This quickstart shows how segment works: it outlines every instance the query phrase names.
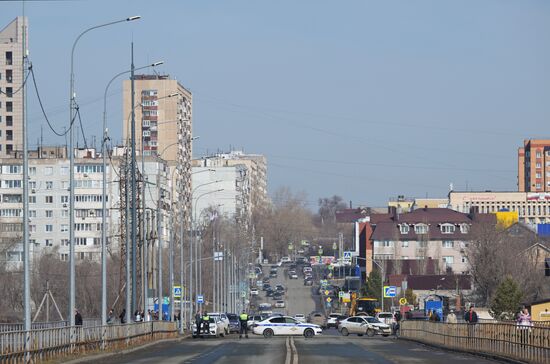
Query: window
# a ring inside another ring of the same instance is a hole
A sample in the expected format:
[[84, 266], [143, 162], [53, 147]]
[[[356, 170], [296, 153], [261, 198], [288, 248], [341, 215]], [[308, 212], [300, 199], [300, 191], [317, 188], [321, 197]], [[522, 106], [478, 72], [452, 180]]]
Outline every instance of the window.
[[6, 69], [6, 74], [5, 72], [6, 78], [7, 83], [13, 83], [13, 70], [9, 69]]
[[29, 175], [36, 175], [36, 167], [29, 167]]
[[36, 210], [29, 210], [29, 217], [32, 218], [36, 218], [37, 214], [36, 215]]
[[45, 239], [45, 246], [49, 247], [53, 246], [53, 242], [52, 239]]
[[541, 168], [541, 163], [539, 162], [536, 163], [536, 168]]
[[541, 172], [536, 172], [536, 178], [542, 178], [542, 176]]
[[61, 254], [60, 255], [60, 260], [63, 261], [68, 261], [68, 255], [67, 253], [63, 253]]
[[36, 181], [29, 181], [29, 189], [36, 189]]
[[[10, 102], [6, 102], [6, 112], [13, 112], [13, 102], [9, 101]], [[6, 117], [7, 124], [5, 125], [9, 126], [12, 126], [13, 119], [9, 120], [11, 121], [9, 125], [8, 122], [8, 117]]]
[[451, 266], [454, 262], [454, 257], [452, 256], [443, 256], [442, 258], [443, 262], [447, 265], [445, 266]]
[[409, 232], [409, 228], [408, 224], [401, 224], [399, 225], [400, 231], [400, 233], [403, 234], [408, 234]]
[[13, 116], [9, 115], [10, 116], [6, 116], [6, 126], [13, 126]]
[[466, 256], [461, 256], [461, 261], [462, 263], [466, 263], [467, 261], [467, 260]]
[[45, 231], [48, 232], [53, 232], [53, 225], [49, 224], [48, 224], [46, 225], [45, 226]]
[[427, 242], [425, 241], [418, 241], [417, 244], [418, 248], [426, 248], [427, 246]]
[[67, 181], [62, 181], [61, 183], [62, 189], [67, 190], [69, 189], [69, 182]]
[[69, 201], [69, 196], [61, 196], [61, 203], [68, 203]]
[[75, 238], [75, 243], [76, 245], [80, 245], [84, 246], [87, 245], [87, 238]]
[[53, 181], [46, 181], [46, 189], [53, 189]]
[[403, 260], [407, 260], [410, 258], [407, 256], [402, 256], [401, 259]]
[[53, 196], [45, 196], [45, 203], [49, 204], [53, 203]]
[[445, 248], [453, 248], [454, 246], [454, 242], [449, 240], [444, 240], [442, 243], [442, 247]]
[[93, 245], [100, 245], [101, 243], [101, 238], [93, 238]]
[[68, 175], [69, 171], [69, 167], [63, 166], [64, 167], [60, 167], [60, 171], [61, 175]]
[[542, 156], [541, 152], [540, 151], [536, 151], [536, 158], [541, 158]]
[[62, 210], [61, 213], [61, 217], [69, 217], [69, 211], [67, 210]]
[[383, 241], [381, 246], [386, 247], [391, 247], [393, 246], [393, 242], [391, 241], [386, 240], [384, 241]]
[[50, 218], [54, 217], [53, 216], [53, 210], [46, 210], [45, 213], [45, 217]]
[[61, 239], [61, 246], [69, 246], [69, 239]]
[[36, 225], [32, 224], [33, 225], [29, 225], [29, 232], [36, 232]]
[[21, 188], [22, 186], [22, 181], [20, 180], [2, 180], [1, 183], [0, 187], [2, 188], [6, 188], [10, 189], [15, 188]]
[[12, 98], [13, 96], [13, 88], [11, 87], [6, 87], [5, 94], [7, 98]]
[[35, 204], [36, 202], [36, 196], [29, 196], [29, 204]]
[[102, 165], [98, 164], [97, 165], [91, 164], [87, 164], [85, 165], [76, 165], [75, 168], [75, 172], [78, 173], [102, 173], [103, 169]]
[[424, 224], [416, 224], [414, 228], [415, 228], [415, 233], [418, 234], [426, 234], [428, 231], [428, 225]]
[[63, 232], [67, 232], [68, 230], [68, 224], [62, 224], [61, 226], [61, 230], [59, 231]]
[[409, 247], [409, 242], [407, 241], [402, 241], [401, 243], [401, 247], [404, 248]]
[[53, 167], [45, 167], [44, 170], [44, 175], [50, 176], [48, 175], [53, 175]]
[[469, 225], [467, 224], [461, 224], [460, 226], [460, 230], [462, 234], [467, 234], [469, 231]]
[[455, 232], [455, 226], [452, 224], [442, 224], [441, 227], [441, 232], [444, 234], [451, 234]]
[[536, 183], [536, 189], [540, 189], [541, 187], [541, 183]]

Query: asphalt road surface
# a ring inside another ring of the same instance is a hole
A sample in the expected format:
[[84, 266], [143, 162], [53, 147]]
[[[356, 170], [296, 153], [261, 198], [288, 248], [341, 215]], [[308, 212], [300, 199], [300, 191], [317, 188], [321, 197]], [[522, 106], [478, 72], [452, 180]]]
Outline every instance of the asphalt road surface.
[[428, 363], [462, 364], [473, 363], [496, 363], [479, 357], [443, 351], [402, 340], [378, 337], [371, 338], [352, 336], [347, 337], [322, 335], [309, 339], [298, 337], [287, 338], [279, 337], [268, 339], [255, 335], [251, 335], [250, 339], [239, 339], [234, 334], [228, 337], [217, 339], [189, 339], [176, 343], [163, 343], [124, 355], [113, 356], [99, 360], [102, 364], [121, 363], [198, 364], [218, 363], [223, 364], [259, 363], [264, 364], [292, 364], [355, 363]]

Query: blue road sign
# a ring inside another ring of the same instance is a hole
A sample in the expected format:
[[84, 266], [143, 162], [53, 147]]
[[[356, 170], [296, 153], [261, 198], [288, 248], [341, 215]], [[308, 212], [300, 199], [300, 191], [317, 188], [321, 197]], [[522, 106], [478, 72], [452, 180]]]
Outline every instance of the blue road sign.
[[395, 286], [384, 286], [384, 297], [396, 297], [397, 293], [397, 287]]
[[202, 304], [204, 303], [204, 299], [203, 295], [197, 295], [197, 303]]
[[343, 258], [345, 260], [346, 260], [350, 261], [352, 257], [351, 251], [344, 251]]
[[174, 286], [173, 289], [173, 296], [176, 298], [180, 298], [182, 294], [182, 290], [180, 286]]

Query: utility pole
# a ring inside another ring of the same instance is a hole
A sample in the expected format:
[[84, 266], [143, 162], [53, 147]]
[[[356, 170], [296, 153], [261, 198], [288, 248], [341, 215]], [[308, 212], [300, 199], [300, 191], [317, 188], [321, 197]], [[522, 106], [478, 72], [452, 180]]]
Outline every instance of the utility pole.
[[158, 306], [159, 320], [162, 320], [163, 309], [162, 305], [163, 301], [162, 284], [162, 225], [162, 213], [163, 195], [161, 191], [160, 182], [160, 170], [157, 174], [158, 201], [157, 206], [157, 225], [158, 247], [158, 290], [157, 294], [158, 298]]
[[135, 109], [134, 107], [135, 103], [134, 60], [134, 46], [132, 41], [131, 48], [131, 177], [131, 191], [132, 195], [131, 204], [131, 232], [132, 272], [131, 293], [132, 291], [131, 302], [131, 310], [133, 313], [136, 308], [136, 295], [137, 287], [136, 260], [137, 238], [137, 206], [136, 171], [136, 150]]

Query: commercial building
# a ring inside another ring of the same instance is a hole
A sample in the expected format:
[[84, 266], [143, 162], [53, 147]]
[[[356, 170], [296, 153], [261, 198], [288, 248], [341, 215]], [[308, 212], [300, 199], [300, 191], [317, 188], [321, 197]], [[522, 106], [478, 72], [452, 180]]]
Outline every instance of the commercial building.
[[518, 212], [518, 216], [519, 222], [527, 225], [534, 229], [539, 224], [550, 223], [550, 193], [522, 192], [498, 192], [500, 191], [469, 192], [451, 191], [449, 194], [449, 207], [460, 212], [469, 212], [473, 206], [481, 213], [496, 213], [500, 211]]
[[550, 192], [550, 139], [525, 139], [523, 147], [518, 148], [518, 191], [523, 192]]
[[21, 151], [23, 147], [22, 127], [23, 121], [22, 117], [23, 93], [19, 91], [23, 82], [23, 77], [22, 66], [24, 53], [23, 48], [23, 34], [25, 32], [26, 44], [28, 44], [27, 17], [18, 17], [0, 31], [0, 158], [8, 156], [15, 151]]

